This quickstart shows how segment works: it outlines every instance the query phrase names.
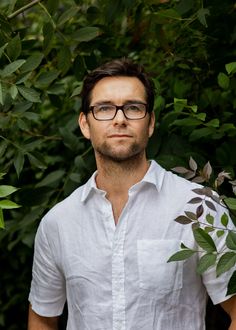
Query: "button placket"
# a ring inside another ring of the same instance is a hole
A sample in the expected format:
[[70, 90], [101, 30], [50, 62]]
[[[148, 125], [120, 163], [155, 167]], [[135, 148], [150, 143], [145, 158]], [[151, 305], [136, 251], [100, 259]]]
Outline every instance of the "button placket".
[[116, 229], [113, 242], [112, 261], [112, 287], [113, 309], [113, 330], [125, 330], [125, 286], [124, 279], [125, 281], [124, 258], [124, 247], [125, 237], [127, 222], [127, 206], [122, 214], [121, 218], [119, 222], [119, 228]]

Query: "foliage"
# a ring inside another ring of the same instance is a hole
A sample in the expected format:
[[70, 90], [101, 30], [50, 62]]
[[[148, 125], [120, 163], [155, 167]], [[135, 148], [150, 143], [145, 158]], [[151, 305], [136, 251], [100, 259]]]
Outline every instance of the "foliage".
[[[236, 263], [236, 231], [235, 227], [236, 219], [236, 198], [228, 198], [225, 196], [218, 195], [209, 187], [192, 189], [198, 196], [189, 200], [188, 204], [196, 205], [196, 212], [190, 212], [186, 210], [184, 215], [179, 215], [174, 221], [184, 225], [191, 224], [194, 238], [199, 248], [198, 250], [186, 247], [182, 242], [180, 250], [170, 257], [168, 261], [177, 261], [184, 260], [199, 252], [201, 254], [196, 271], [201, 275], [211, 267], [215, 267], [217, 277], [235, 267]], [[201, 183], [205, 182], [210, 183], [212, 174], [212, 168], [209, 161], [202, 170], [198, 171], [198, 166], [194, 159], [190, 157], [189, 165], [190, 169], [183, 167], [177, 167], [172, 170], [183, 175], [186, 179], [190, 179], [194, 182]], [[215, 190], [219, 190], [225, 179], [231, 179], [229, 173], [223, 171], [219, 173], [213, 182]], [[236, 283], [235, 279], [236, 273], [235, 269], [230, 279], [228, 285], [227, 295], [236, 293]], [[216, 211], [215, 203], [226, 209], [221, 217], [218, 225], [214, 215]], [[223, 247], [218, 251], [215, 241], [223, 236], [224, 242]], [[233, 192], [236, 195], [235, 189], [236, 181], [228, 181], [231, 183]], [[204, 213], [205, 207], [209, 209], [209, 213]], [[231, 218], [228, 217], [230, 213]]]
[[[14, 209], [20, 207], [19, 205], [12, 201], [5, 198], [7, 197], [16, 191], [17, 191], [17, 188], [7, 185], [0, 185], [0, 199], [1, 197], [0, 204], [0, 228], [4, 228], [4, 221], [3, 210], [6, 209]], [[0, 173], [0, 179], [5, 175], [2, 173]], [[3, 198], [5, 199], [2, 199]]]
[[[235, 172], [236, 156], [234, 152], [236, 131], [235, 122], [236, 95], [235, 60], [235, 8], [231, 1], [171, 0], [121, 0], [114, 2], [106, 0], [48, 0], [42, 1], [2, 0], [0, 7], [0, 172], [5, 173], [2, 184], [20, 187], [14, 194], [14, 201], [23, 207], [5, 211], [5, 230], [0, 231], [1, 265], [4, 270], [1, 274], [0, 303], [0, 327], [10, 330], [18, 329], [18, 323], [25, 329], [28, 291], [31, 277], [32, 249], [35, 232], [42, 215], [52, 206], [66, 196], [89, 177], [95, 166], [93, 154], [90, 146], [81, 134], [76, 124], [81, 102], [79, 95], [84, 74], [108, 59], [126, 56], [143, 64], [152, 75], [157, 89], [155, 108], [157, 120], [156, 130], [148, 148], [148, 156], [157, 160], [160, 164], [169, 169], [179, 164], [185, 167], [191, 155], [201, 166], [210, 160], [214, 171], [222, 169], [234, 176]], [[234, 197], [229, 184], [224, 182], [223, 189], [229, 198]]]

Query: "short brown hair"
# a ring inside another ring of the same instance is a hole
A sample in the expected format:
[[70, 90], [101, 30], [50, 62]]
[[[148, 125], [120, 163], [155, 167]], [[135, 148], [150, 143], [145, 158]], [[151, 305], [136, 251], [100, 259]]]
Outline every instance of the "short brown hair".
[[86, 114], [89, 112], [89, 108], [91, 99], [91, 93], [94, 87], [98, 81], [106, 77], [123, 76], [132, 77], [136, 77], [141, 81], [144, 86], [146, 92], [148, 108], [148, 112], [152, 112], [154, 104], [155, 89], [153, 81], [150, 77], [145, 71], [142, 65], [135, 63], [129, 59], [117, 59], [106, 63], [97, 68], [88, 74], [85, 78], [83, 83], [83, 87], [81, 92], [82, 102], [82, 112]]

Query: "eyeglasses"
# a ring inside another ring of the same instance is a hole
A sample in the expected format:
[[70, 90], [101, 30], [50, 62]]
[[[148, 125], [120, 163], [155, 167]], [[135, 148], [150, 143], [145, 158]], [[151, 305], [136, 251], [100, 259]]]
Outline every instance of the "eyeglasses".
[[120, 110], [122, 111], [126, 119], [133, 120], [137, 120], [142, 119], [146, 116], [147, 110], [147, 104], [141, 103], [129, 103], [121, 106], [119, 106], [111, 104], [101, 104], [93, 106], [90, 106], [89, 110], [92, 112], [93, 116], [96, 120], [105, 121], [114, 119], [119, 109]]

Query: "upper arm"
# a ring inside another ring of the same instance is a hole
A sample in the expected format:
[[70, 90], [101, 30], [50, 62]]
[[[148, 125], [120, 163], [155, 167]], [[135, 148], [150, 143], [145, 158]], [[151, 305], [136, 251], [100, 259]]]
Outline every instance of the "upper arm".
[[36, 313], [32, 310], [31, 305], [29, 306], [28, 323], [28, 330], [58, 330], [58, 318], [60, 317], [47, 317], [41, 316]]
[[228, 313], [231, 318], [231, 320], [236, 322], [236, 295], [232, 297], [221, 303], [221, 305], [226, 312]]

